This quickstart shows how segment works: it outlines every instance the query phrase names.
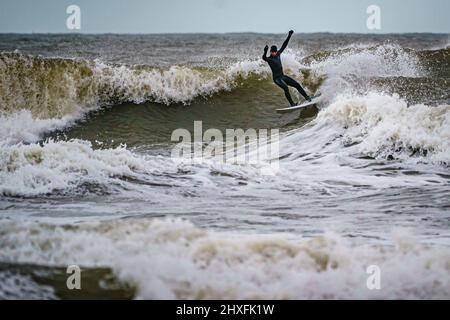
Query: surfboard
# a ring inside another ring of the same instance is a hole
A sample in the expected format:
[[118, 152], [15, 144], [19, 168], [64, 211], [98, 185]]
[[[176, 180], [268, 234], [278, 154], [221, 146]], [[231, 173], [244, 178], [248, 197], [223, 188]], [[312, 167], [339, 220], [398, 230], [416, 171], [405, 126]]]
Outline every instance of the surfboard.
[[303, 103], [302, 104], [290, 107], [277, 109], [276, 110], [277, 113], [285, 113], [290, 112], [304, 108], [318, 103], [321, 99], [321, 94], [316, 94], [318, 95], [313, 96], [311, 100], [312, 101], [306, 101]]

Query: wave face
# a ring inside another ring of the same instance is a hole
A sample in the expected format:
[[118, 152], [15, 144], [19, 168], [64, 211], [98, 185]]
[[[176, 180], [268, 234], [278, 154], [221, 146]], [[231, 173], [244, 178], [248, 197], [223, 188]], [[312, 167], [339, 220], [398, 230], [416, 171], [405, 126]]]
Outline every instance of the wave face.
[[74, 121], [82, 118], [84, 114], [100, 107], [129, 102], [138, 104], [148, 101], [164, 104], [189, 104], [194, 98], [207, 97], [219, 92], [228, 91], [239, 85], [239, 81], [252, 77], [267, 76], [268, 72], [260, 61], [240, 61], [222, 70], [210, 70], [203, 68], [192, 68], [180, 66], [173, 66], [166, 69], [142, 66], [130, 66], [106, 64], [102, 62], [79, 59], [69, 59], [36, 57], [15, 53], [0, 53], [0, 72], [2, 76], [0, 83], [0, 120], [2, 136], [16, 142], [22, 139], [26, 141], [36, 141], [42, 133], [72, 125]]
[[[284, 103], [284, 95], [272, 82], [269, 70], [261, 59], [260, 44], [252, 41], [254, 35], [202, 36], [84, 36], [78, 37], [36, 36], [0, 41], [0, 279], [16, 279], [0, 282], [0, 297], [61, 298], [59, 285], [53, 285], [66, 265], [74, 263], [85, 267], [89, 280], [99, 286], [100, 274], [113, 277], [126, 298], [274, 298], [278, 299], [413, 298], [449, 298], [450, 277], [448, 232], [450, 133], [449, 48], [441, 45], [446, 39], [435, 35], [362, 37], [354, 35], [318, 35], [299, 36], [283, 54], [284, 71], [299, 80], [311, 93], [322, 92], [321, 104], [296, 114], [278, 115], [273, 110]], [[170, 135], [177, 128], [191, 129], [195, 120], [203, 120], [203, 129], [281, 128], [279, 170], [274, 172], [266, 159], [254, 164], [223, 164], [216, 155], [194, 163], [172, 161]], [[367, 266], [374, 264], [382, 269], [382, 290], [366, 290]], [[44, 268], [50, 288], [35, 281], [34, 268]], [[80, 44], [76, 53], [58, 49], [68, 44]], [[180, 52], [172, 48], [182, 42], [187, 50]], [[261, 35], [263, 42], [277, 41], [271, 36]], [[124, 51], [124, 43], [137, 54]], [[21, 285], [11, 289], [11, 281]]]

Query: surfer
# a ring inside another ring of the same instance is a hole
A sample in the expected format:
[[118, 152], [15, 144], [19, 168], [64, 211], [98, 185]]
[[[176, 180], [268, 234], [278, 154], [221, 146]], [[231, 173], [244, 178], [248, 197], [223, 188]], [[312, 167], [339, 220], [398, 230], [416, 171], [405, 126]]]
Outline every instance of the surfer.
[[268, 63], [272, 71], [274, 83], [284, 90], [285, 95], [291, 106], [295, 106], [290, 94], [288, 86], [296, 88], [301, 95], [308, 101], [312, 100], [297, 81], [288, 76], [284, 75], [283, 71], [282, 64], [280, 57], [281, 54], [287, 46], [290, 39], [294, 31], [290, 29], [288, 36], [278, 51], [277, 46], [272, 45], [270, 49], [270, 55], [271, 56], [267, 57], [267, 52], [269, 48], [266, 44], [264, 51], [263, 60]]

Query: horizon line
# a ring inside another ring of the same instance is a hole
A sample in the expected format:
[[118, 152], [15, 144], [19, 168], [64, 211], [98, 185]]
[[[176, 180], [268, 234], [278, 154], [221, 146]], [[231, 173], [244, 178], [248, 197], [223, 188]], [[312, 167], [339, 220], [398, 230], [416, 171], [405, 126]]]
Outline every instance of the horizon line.
[[[272, 35], [278, 35], [288, 33], [286, 32], [265, 32], [243, 31], [239, 31], [237, 32], [164, 32], [160, 33], [156, 32], [140, 32], [136, 33], [128, 32], [98, 32], [100, 33], [92, 32], [0, 32], [0, 34], [4, 35], [8, 34], [15, 35], [195, 35], [193, 34], [200, 35], [215, 35], [238, 34], [249, 34]], [[400, 32], [342, 32], [320, 31], [316, 31], [312, 32], [296, 32], [293, 34], [337, 34], [335, 35], [343, 34], [366, 35], [389, 35], [412, 34], [450, 35], [450, 32], [436, 32], [422, 31]]]

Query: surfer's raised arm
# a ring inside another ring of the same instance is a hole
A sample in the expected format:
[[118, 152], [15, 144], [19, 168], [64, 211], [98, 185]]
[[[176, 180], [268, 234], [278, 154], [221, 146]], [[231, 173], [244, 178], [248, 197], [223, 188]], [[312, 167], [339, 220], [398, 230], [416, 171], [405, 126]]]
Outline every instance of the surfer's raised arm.
[[264, 48], [264, 53], [262, 57], [263, 60], [266, 61], [267, 61], [267, 52], [269, 47], [268, 46], [267, 44]]
[[281, 47], [278, 51], [278, 55], [280, 55], [284, 50], [287, 46], [289, 42], [291, 37], [294, 32], [293, 30], [290, 30], [288, 35], [286, 39], [283, 43]]

